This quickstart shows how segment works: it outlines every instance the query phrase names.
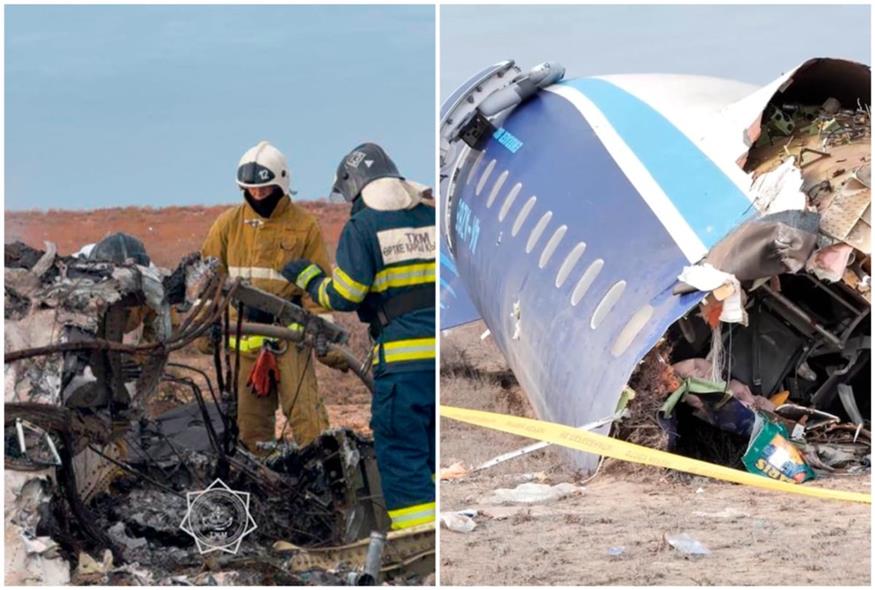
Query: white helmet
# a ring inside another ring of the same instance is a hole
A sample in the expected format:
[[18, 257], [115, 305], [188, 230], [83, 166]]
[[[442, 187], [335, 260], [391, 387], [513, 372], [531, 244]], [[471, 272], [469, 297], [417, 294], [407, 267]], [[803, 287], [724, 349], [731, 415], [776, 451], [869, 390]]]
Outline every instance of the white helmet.
[[242, 189], [268, 186], [279, 186], [285, 195], [289, 193], [290, 174], [288, 168], [286, 157], [275, 147], [266, 141], [260, 141], [257, 145], [246, 151], [239, 162], [237, 172], [237, 183]]

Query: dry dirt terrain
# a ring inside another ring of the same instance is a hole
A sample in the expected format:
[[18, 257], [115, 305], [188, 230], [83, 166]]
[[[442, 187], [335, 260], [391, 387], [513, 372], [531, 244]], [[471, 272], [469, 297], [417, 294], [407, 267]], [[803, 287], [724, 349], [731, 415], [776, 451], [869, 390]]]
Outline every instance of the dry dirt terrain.
[[[75, 252], [83, 245], [95, 242], [114, 232], [130, 233], [143, 241], [154, 263], [160, 266], [174, 268], [183, 255], [199, 249], [211, 225], [220, 214], [238, 203], [229, 203], [223, 205], [155, 208], [147, 207], [133, 207], [87, 210], [5, 211], [5, 243], [20, 240], [34, 247], [43, 248], [44, 240], [50, 240], [57, 244], [60, 254], [65, 255]], [[299, 203], [307, 210], [317, 217], [329, 250], [333, 254], [343, 225], [348, 217], [348, 207], [317, 201], [304, 201]]]
[[[199, 249], [211, 225], [221, 212], [235, 204], [226, 205], [158, 208], [116, 208], [80, 211], [53, 210], [43, 211], [4, 212], [5, 242], [22, 241], [36, 248], [45, 249], [44, 241], [49, 240], [57, 245], [60, 254], [67, 255], [114, 232], [126, 232], [142, 240], [154, 263], [173, 270], [183, 255]], [[333, 427], [350, 427], [361, 433], [370, 434], [370, 394], [353, 374], [342, 374], [316, 362], [317, 375]], [[342, 205], [309, 201], [300, 204], [317, 217], [330, 254], [333, 257], [342, 227], [348, 217], [348, 208]], [[366, 330], [353, 314], [334, 313], [336, 320], [351, 332], [351, 349], [361, 358], [366, 353], [367, 341]], [[200, 354], [193, 346], [172, 354], [171, 362], [190, 364], [212, 373], [212, 357]], [[172, 399], [164, 399], [163, 410], [177, 402]], [[277, 430], [282, 429], [283, 417], [278, 413]], [[181, 400], [187, 400], [188, 394], [180, 394]], [[197, 376], [196, 380], [204, 387], [202, 378]]]
[[[587, 482], [565, 464], [562, 450], [551, 447], [463, 478], [441, 482], [441, 511], [477, 510], [476, 528], [467, 534], [441, 529], [441, 584], [449, 585], [870, 585], [870, 506], [786, 495], [648, 467], [606, 462], [597, 476]], [[492, 341], [478, 339], [484, 327], [480, 322], [442, 335], [441, 403], [516, 415], [532, 416], [531, 408]], [[441, 419], [441, 467], [461, 461], [470, 466], [529, 444], [531, 440]], [[513, 488], [526, 481], [569, 482], [584, 485], [582, 494], [539, 505], [502, 507], [481, 503], [495, 488]], [[709, 556], [686, 557], [665, 543], [664, 535], [686, 532], [710, 550]], [[817, 485], [855, 491], [870, 491], [869, 476], [846, 476], [820, 480]]]

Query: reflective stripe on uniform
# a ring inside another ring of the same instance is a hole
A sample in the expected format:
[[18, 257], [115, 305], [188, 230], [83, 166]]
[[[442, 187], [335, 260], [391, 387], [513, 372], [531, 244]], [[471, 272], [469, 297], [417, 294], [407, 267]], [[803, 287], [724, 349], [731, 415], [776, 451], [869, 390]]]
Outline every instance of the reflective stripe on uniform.
[[324, 280], [319, 284], [317, 296], [318, 302], [320, 306], [326, 309], [333, 309], [330, 303], [330, 299], [327, 292], [327, 286], [331, 283], [332, 279], [329, 278]]
[[411, 286], [428, 283], [435, 282], [436, 272], [436, 267], [435, 262], [429, 262], [427, 263], [422, 263], [403, 265], [383, 269], [376, 274], [374, 281], [370, 289], [373, 292], [382, 292], [391, 288], [395, 288]]
[[[267, 341], [276, 342], [277, 339], [256, 335], [251, 335], [241, 337], [239, 352], [251, 352], [259, 350]], [[304, 328], [300, 323], [295, 322], [287, 326], [288, 329], [297, 332], [303, 332]], [[229, 346], [232, 351], [237, 351], [237, 341], [235, 336], [229, 336]]]
[[[240, 352], [251, 352], [260, 349], [263, 345], [267, 338], [263, 336], [245, 336], [241, 338], [239, 349]], [[238, 350], [236, 337], [230, 335], [229, 340], [229, 345], [231, 350], [234, 351]]]
[[392, 521], [391, 529], [396, 530], [403, 529], [428, 523], [435, 521], [436, 505], [434, 501], [416, 505], [404, 508], [387, 511]]
[[380, 361], [379, 346], [383, 348], [385, 363], [405, 361], [435, 359], [436, 338], [420, 338], [418, 339], [412, 339], [400, 340], [378, 344], [375, 350], [373, 364], [377, 365]]
[[257, 267], [236, 267], [228, 266], [228, 273], [231, 278], [256, 279], [262, 279], [282, 281], [287, 284], [289, 281], [273, 268]]
[[349, 301], [356, 303], [361, 302], [364, 298], [368, 291], [368, 287], [358, 282], [353, 279], [338, 266], [333, 273], [333, 282], [335, 291]]
[[295, 282], [298, 287], [305, 290], [310, 281], [323, 272], [322, 271], [317, 264], [311, 264], [303, 270], [296, 278]]

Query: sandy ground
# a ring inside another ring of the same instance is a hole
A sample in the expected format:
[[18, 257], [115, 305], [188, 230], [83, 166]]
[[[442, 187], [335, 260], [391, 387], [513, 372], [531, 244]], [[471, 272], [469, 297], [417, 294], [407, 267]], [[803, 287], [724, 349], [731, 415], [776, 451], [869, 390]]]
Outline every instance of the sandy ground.
[[[6, 211], [4, 215], [5, 243], [19, 240], [42, 250], [45, 239], [53, 241], [62, 255], [72, 254], [86, 244], [93, 243], [110, 234], [117, 232], [126, 232], [142, 240], [153, 261], [160, 266], [175, 268], [180, 258], [186, 254], [199, 249], [211, 225], [220, 214], [238, 203], [229, 203], [223, 205], [155, 208], [147, 207], [110, 208], [90, 210]], [[317, 201], [304, 201], [299, 203], [308, 211], [316, 216], [332, 257], [343, 225], [348, 217], [348, 207]]]
[[[646, 467], [629, 469], [628, 465], [606, 462], [599, 475], [587, 483], [563, 462], [563, 452], [552, 447], [461, 479], [441, 482], [441, 511], [478, 509], [477, 526], [470, 534], [441, 530], [441, 583], [445, 585], [870, 585], [870, 506], [790, 496]], [[445, 335], [442, 342], [441, 402], [446, 404], [531, 417], [531, 409], [491, 340], [479, 341], [482, 324], [474, 324]], [[527, 439], [441, 419], [441, 467], [461, 461], [471, 466], [530, 443]], [[583, 493], [546, 504], [523, 507], [497, 507], [481, 502], [495, 488], [511, 488], [530, 480], [553, 484], [562, 482], [583, 483]], [[686, 532], [711, 550], [710, 556], [684, 557], [665, 542], [664, 535]], [[845, 477], [821, 480], [817, 485], [855, 491], [870, 491], [870, 477]]]
[[[213, 221], [232, 204], [205, 207], [136, 208], [132, 207], [77, 211], [52, 210], [44, 211], [4, 212], [5, 242], [20, 240], [34, 247], [44, 248], [43, 241], [48, 240], [55, 242], [61, 255], [69, 255], [85, 244], [95, 242], [106, 235], [119, 231], [127, 232], [141, 239], [154, 262], [160, 266], [174, 269], [182, 256], [199, 249]], [[343, 374], [316, 362], [317, 376], [333, 427], [350, 427], [363, 434], [370, 434], [370, 393], [352, 373]], [[342, 227], [348, 217], [348, 207], [321, 202], [302, 202], [302, 206], [317, 217], [330, 254], [333, 257]], [[336, 320], [351, 332], [350, 347], [360, 359], [366, 354], [367, 342], [366, 329], [353, 314], [334, 313]], [[212, 359], [191, 347], [172, 354], [170, 361], [193, 365], [212, 374]], [[285, 418], [278, 412], [277, 431], [281, 430]], [[202, 377], [194, 377], [206, 393]], [[180, 371], [181, 375], [192, 376], [188, 371]], [[165, 400], [168, 408], [172, 400]]]

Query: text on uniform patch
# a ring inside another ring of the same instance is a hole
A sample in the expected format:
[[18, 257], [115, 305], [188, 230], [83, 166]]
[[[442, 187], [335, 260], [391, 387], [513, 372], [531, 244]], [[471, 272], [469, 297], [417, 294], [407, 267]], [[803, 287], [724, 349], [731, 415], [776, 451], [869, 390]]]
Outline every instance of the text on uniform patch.
[[435, 231], [434, 226], [417, 228], [399, 228], [378, 232], [377, 237], [384, 263], [388, 264], [403, 261], [418, 259], [434, 259], [436, 250]]

